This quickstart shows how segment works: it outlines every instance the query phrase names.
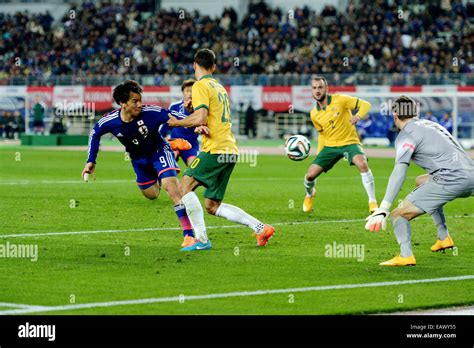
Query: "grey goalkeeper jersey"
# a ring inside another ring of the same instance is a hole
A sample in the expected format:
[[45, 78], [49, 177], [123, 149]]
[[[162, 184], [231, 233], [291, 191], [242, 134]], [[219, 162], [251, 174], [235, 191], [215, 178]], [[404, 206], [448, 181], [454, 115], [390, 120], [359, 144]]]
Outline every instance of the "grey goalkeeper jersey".
[[409, 164], [411, 160], [431, 174], [436, 182], [446, 185], [455, 184], [468, 178], [474, 176], [474, 162], [462, 148], [455, 138], [442, 126], [434, 122], [426, 120], [415, 119], [406, 124], [399, 134], [395, 142], [396, 152], [396, 163], [404, 163]]

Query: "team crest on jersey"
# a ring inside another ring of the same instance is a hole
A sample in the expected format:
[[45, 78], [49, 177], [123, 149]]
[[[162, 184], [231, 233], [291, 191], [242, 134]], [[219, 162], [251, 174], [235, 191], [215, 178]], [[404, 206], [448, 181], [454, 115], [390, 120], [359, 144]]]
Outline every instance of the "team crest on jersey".
[[144, 123], [144, 121], [143, 120], [139, 120], [137, 123], [138, 127], [139, 126], [138, 130], [145, 138], [147, 137], [149, 132], [148, 129]]
[[149, 132], [148, 133], [148, 128], [144, 125], [143, 125], [138, 128], [138, 129], [141, 134], [145, 137], [147, 137], [147, 136]]

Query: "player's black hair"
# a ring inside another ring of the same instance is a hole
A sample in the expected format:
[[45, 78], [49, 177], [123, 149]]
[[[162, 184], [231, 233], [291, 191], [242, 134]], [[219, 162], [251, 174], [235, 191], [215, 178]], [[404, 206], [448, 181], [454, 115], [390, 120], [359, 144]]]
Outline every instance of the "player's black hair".
[[184, 80], [181, 86], [181, 91], [184, 91], [185, 88], [193, 86], [193, 85], [196, 81], [193, 79], [186, 79], [188, 80]]
[[418, 116], [418, 105], [414, 99], [406, 95], [402, 95], [396, 99], [393, 103], [392, 108], [392, 113], [395, 112], [398, 118], [402, 120], [413, 118]]
[[324, 76], [316, 75], [312, 77], [312, 81], [324, 81], [326, 88], [328, 85], [327, 81]]
[[143, 91], [142, 87], [136, 81], [132, 80], [126, 80], [126, 81], [121, 84], [120, 84], [114, 88], [113, 93], [113, 97], [116, 103], [120, 105], [120, 103], [125, 103], [129, 100], [130, 96], [130, 92], [141, 94]]
[[204, 48], [206, 49], [201, 49], [195, 54], [194, 58], [194, 62], [195, 62], [200, 66], [207, 70], [211, 70], [212, 66], [216, 64], [216, 56], [215, 54], [212, 50]]

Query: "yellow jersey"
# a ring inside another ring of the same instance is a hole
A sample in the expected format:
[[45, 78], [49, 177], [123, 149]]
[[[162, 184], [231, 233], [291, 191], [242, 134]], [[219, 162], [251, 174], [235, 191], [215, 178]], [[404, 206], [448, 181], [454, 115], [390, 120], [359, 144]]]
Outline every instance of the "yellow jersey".
[[357, 133], [355, 125], [351, 125], [352, 110], [359, 108], [358, 116], [362, 118], [367, 114], [371, 107], [370, 103], [359, 98], [345, 95], [333, 94], [328, 94], [327, 106], [321, 109], [318, 104], [311, 111], [310, 115], [312, 123], [318, 132], [321, 139], [319, 139], [318, 150], [325, 146], [334, 147], [343, 146], [351, 144], [360, 144], [360, 140]]
[[205, 75], [192, 85], [192, 103], [195, 111], [205, 107], [208, 111], [207, 127], [211, 130], [209, 135], [202, 135], [202, 151], [214, 154], [237, 154], [238, 150], [234, 136], [231, 129], [231, 117], [229, 97], [224, 87], [220, 84], [210, 75]]

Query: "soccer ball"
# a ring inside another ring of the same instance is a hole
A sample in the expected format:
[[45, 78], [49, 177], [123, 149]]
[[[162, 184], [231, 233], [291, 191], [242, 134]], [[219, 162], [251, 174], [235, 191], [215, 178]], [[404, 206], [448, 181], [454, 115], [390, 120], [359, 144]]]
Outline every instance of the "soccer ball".
[[305, 159], [309, 156], [311, 145], [309, 141], [305, 136], [301, 135], [293, 135], [288, 138], [285, 144], [285, 151], [288, 157], [292, 160], [296, 161], [300, 161]]

